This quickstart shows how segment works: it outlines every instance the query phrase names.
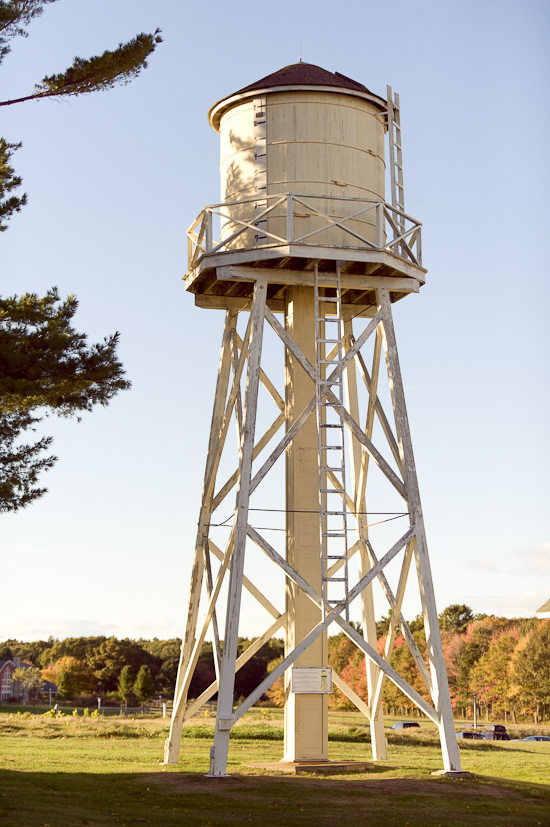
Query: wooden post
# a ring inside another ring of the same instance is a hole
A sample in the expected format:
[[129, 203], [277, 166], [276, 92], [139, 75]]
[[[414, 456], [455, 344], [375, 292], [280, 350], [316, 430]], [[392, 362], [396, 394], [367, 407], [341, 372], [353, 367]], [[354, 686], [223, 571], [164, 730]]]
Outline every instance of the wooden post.
[[187, 624], [184, 638], [182, 644], [174, 697], [175, 701], [181, 696], [180, 704], [174, 703], [169, 736], [166, 741], [164, 756], [166, 764], [178, 763], [181, 740], [181, 733], [187, 695], [180, 692], [188, 666], [195, 639], [204, 567], [204, 544], [207, 537], [213, 491], [213, 484], [211, 470], [216, 461], [216, 455], [220, 448], [218, 441], [224, 412], [231, 368], [230, 351], [232, 332], [236, 325], [237, 315], [229, 310], [226, 314], [222, 343], [206, 464], [205, 477], [194, 558], [191, 577]]
[[231, 565], [224, 644], [214, 745], [211, 751], [210, 775], [218, 777], [226, 775], [228, 750], [232, 715], [241, 599], [245, 550], [248, 522], [248, 513], [260, 372], [264, 320], [267, 290], [267, 284], [263, 279], [255, 283], [251, 316], [248, 367], [245, 396], [242, 439], [239, 448], [239, 478], [236, 501], [236, 510], [234, 527], [235, 537]]
[[384, 346], [395, 418], [408, 496], [411, 524], [415, 526], [414, 547], [432, 683], [432, 702], [441, 715], [439, 729], [445, 771], [461, 771], [460, 755], [456, 737], [445, 664], [443, 657], [437, 610], [425, 534], [421, 504], [401, 374], [388, 289], [377, 289], [377, 301], [383, 316]]
[[[360, 552], [359, 576], [363, 577], [371, 567], [366, 548], [366, 542], [368, 535], [365, 494], [369, 455], [349, 430], [350, 452], [352, 476], [354, 483], [354, 502], [357, 528], [361, 545]], [[387, 749], [383, 718], [379, 708], [373, 707], [373, 698], [376, 685], [382, 676], [381, 669], [370, 659], [366, 657], [366, 664], [368, 699], [370, 706], [370, 723], [372, 754], [373, 760], [387, 760]], [[361, 607], [364, 638], [376, 650], [377, 640], [372, 583], [364, 589], [361, 595]], [[378, 334], [374, 352], [375, 362], [369, 392], [369, 401], [365, 433], [371, 440], [373, 427], [375, 406], [377, 395], [378, 370], [380, 359], [380, 338]], [[355, 421], [360, 422], [359, 406], [355, 360], [351, 360], [345, 373], [348, 410]], [[344, 349], [346, 353], [351, 349], [353, 333], [351, 321], [345, 321], [344, 326]]]
[[[320, 550], [318, 442], [316, 417], [310, 416], [297, 433], [287, 449], [286, 462], [287, 543], [287, 561], [321, 594], [321, 561]], [[328, 699], [326, 695], [292, 694], [289, 687], [290, 670], [287, 671], [285, 689], [285, 736], [284, 761], [313, 760], [328, 760]], [[285, 330], [311, 364], [315, 365], [315, 314], [313, 288], [294, 286], [287, 289], [285, 312]], [[288, 655], [321, 620], [321, 609], [315, 606], [297, 585], [287, 579], [286, 594], [286, 608], [287, 618], [285, 651]], [[287, 429], [291, 428], [294, 422], [315, 395], [315, 384], [292, 352], [286, 348], [285, 378]], [[296, 666], [323, 666], [328, 664], [327, 636], [324, 631], [296, 662]]]

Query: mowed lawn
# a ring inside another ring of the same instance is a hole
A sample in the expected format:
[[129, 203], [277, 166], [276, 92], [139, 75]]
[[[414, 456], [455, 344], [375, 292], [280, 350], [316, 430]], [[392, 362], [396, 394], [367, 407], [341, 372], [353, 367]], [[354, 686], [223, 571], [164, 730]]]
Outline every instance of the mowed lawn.
[[[550, 827], [550, 742], [466, 742], [461, 748], [463, 768], [477, 775], [472, 779], [458, 780], [430, 775], [443, 766], [434, 728], [429, 725], [397, 736], [388, 731], [389, 759], [368, 772], [329, 776], [285, 776], [244, 766], [249, 761], [278, 761], [282, 755], [282, 741], [270, 739], [270, 724], [251, 715], [240, 732], [238, 727], [230, 749], [229, 765], [230, 779], [205, 779], [207, 768], [213, 721], [194, 721], [182, 743], [180, 765], [171, 767], [162, 766], [163, 742], [169, 727], [159, 719], [87, 718], [22, 718], [0, 713], [0, 824], [9, 827], [58, 827], [148, 824], [163, 827], [175, 825], [263, 824], [284, 827], [295, 825], [407, 825], [413, 827], [481, 825], [511, 827], [534, 825]], [[330, 755], [331, 759], [370, 760], [370, 745], [364, 742], [367, 730], [339, 716], [331, 734]]]

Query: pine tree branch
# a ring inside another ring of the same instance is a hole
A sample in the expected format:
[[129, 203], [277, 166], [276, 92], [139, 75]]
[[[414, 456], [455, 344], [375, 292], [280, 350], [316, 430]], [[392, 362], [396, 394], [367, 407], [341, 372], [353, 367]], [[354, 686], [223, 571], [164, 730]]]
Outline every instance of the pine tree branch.
[[27, 203], [27, 194], [21, 196], [11, 195], [8, 198], [4, 197], [22, 184], [22, 179], [16, 175], [14, 170], [9, 163], [9, 161], [14, 151], [21, 147], [21, 143], [13, 144], [8, 143], [5, 139], [0, 138], [0, 232], [7, 229], [6, 221], [11, 217], [14, 212], [19, 212], [22, 206]]
[[24, 27], [29, 25], [34, 19], [42, 14], [44, 6], [58, 1], [56, 0], [0, 0], [0, 63], [10, 51], [9, 41], [15, 37], [27, 37], [28, 35]]
[[21, 102], [49, 97], [75, 96], [109, 89], [118, 84], [125, 85], [138, 76], [142, 69], [147, 68], [147, 59], [162, 40], [161, 33], [158, 28], [153, 34], [141, 33], [127, 43], [121, 45], [114, 51], [105, 51], [102, 55], [92, 57], [86, 60], [77, 57], [69, 68], [63, 73], [47, 76], [35, 87], [35, 93], [19, 98], [0, 102], [0, 106], [11, 105]]

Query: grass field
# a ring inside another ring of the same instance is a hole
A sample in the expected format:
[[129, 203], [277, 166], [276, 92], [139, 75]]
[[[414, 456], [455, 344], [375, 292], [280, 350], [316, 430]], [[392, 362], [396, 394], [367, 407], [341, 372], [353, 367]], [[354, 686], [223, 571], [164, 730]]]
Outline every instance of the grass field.
[[[399, 734], [388, 731], [389, 760], [378, 764], [371, 772], [341, 776], [284, 776], [244, 766], [249, 761], [278, 761], [282, 755], [280, 714], [252, 710], [232, 736], [228, 769], [231, 779], [206, 779], [214, 719], [196, 718], [185, 731], [179, 766], [165, 767], [160, 763], [169, 723], [159, 718], [81, 717], [48, 718], [0, 712], [0, 824], [9, 827], [68, 827], [85, 824], [100, 826], [146, 824], [167, 827], [186, 825], [262, 824], [283, 827], [298, 825], [401, 825], [409, 827], [456, 827], [471, 824], [508, 827], [550, 826], [550, 742], [466, 742], [461, 748], [463, 768], [477, 774], [474, 779], [456, 780], [430, 775], [443, 766], [434, 726], [424, 721], [420, 729]], [[364, 719], [355, 713], [336, 713], [330, 720], [330, 759], [370, 760], [370, 745]]]

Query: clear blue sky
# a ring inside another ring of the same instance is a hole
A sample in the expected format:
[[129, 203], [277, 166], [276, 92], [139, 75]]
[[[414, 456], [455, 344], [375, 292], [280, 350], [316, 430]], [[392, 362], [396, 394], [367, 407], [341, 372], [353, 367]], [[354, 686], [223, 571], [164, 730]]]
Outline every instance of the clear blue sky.
[[[475, 611], [528, 617], [550, 596], [548, 329], [548, 264], [549, 4], [544, 0], [464, 2], [280, 2], [273, 6], [234, 6], [214, 0], [204, 8], [166, 0], [59, 0], [32, 25], [29, 38], [15, 43], [1, 73], [1, 99], [23, 96], [45, 75], [64, 70], [76, 55], [86, 57], [160, 26], [165, 40], [142, 75], [127, 87], [74, 100], [33, 102], [2, 108], [2, 136], [25, 144], [13, 159], [30, 201], [0, 240], [2, 293], [45, 292], [52, 284], [79, 297], [76, 325], [94, 341], [118, 329], [121, 333], [120, 353], [134, 388], [80, 422], [49, 420], [43, 432], [54, 434], [58, 465], [45, 477], [50, 493], [24, 512], [2, 516], [2, 611], [0, 639], [97, 635], [179, 637], [183, 627], [223, 313], [196, 309], [181, 280], [186, 270], [186, 229], [205, 204], [218, 202], [218, 137], [207, 124], [206, 111], [214, 101], [287, 64], [303, 60], [351, 76], [382, 96], [388, 83], [401, 95], [407, 211], [423, 222], [424, 261], [429, 271], [425, 288], [396, 307], [396, 324], [439, 610], [451, 603], [468, 603]], [[252, 635], [259, 631], [255, 615], [246, 612], [242, 632]]]

